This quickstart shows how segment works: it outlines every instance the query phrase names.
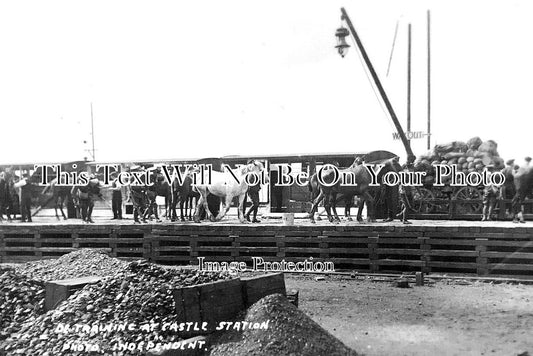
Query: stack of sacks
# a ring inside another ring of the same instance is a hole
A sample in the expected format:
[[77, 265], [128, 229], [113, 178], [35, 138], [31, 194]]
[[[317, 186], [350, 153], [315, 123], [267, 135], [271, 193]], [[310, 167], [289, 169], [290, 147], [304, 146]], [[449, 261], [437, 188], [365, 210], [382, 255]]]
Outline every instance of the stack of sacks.
[[427, 171], [425, 184], [431, 184], [434, 180], [433, 176], [435, 171], [433, 166], [437, 164], [453, 165], [457, 165], [457, 171], [467, 174], [474, 171], [483, 172], [486, 166], [493, 165], [495, 170], [499, 170], [504, 168], [504, 161], [499, 155], [497, 149], [497, 143], [492, 140], [483, 141], [478, 137], [474, 137], [466, 142], [455, 141], [445, 144], [439, 144], [425, 154], [420, 155], [415, 162], [415, 171]]

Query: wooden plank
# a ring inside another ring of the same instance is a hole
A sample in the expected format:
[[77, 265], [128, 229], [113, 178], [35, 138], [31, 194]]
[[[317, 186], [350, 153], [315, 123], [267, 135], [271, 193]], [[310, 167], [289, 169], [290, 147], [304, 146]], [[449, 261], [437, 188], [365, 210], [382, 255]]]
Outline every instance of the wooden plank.
[[433, 261], [430, 261], [428, 264], [432, 267], [436, 267], [457, 268], [463, 268], [474, 269], [474, 271], [477, 267], [477, 263], [473, 262], [474, 263], [454, 262]]
[[237, 316], [241, 311], [245, 309], [244, 304], [243, 291], [239, 278], [234, 280], [222, 281], [196, 286], [199, 290], [200, 298], [200, 307], [202, 315], [202, 322], [208, 322], [213, 329], [219, 321], [224, 321], [231, 320]]
[[427, 255], [432, 256], [441, 256], [445, 257], [447, 256], [451, 258], [456, 257], [476, 257], [480, 254], [476, 251], [456, 250], [431, 250], [427, 252]]
[[44, 252], [42, 251], [51, 252], [58, 252], [66, 253], [71, 252], [76, 250], [75, 248], [69, 247], [44, 247], [46, 248], [40, 247], [6, 247], [3, 249], [7, 252]]
[[157, 247], [153, 247], [152, 251], [157, 252], [189, 252], [191, 251], [191, 247], [189, 246], [167, 246], [159, 247], [161, 246]]
[[396, 265], [397, 267], [398, 265], [405, 266], [423, 266], [424, 262], [423, 261], [415, 260], [401, 260], [383, 259], [379, 259], [375, 261], [374, 261], [377, 265], [384, 266]]
[[99, 282], [101, 279], [101, 277], [93, 276], [76, 278], [71, 279], [57, 280], [46, 282], [45, 287], [45, 310], [48, 311], [54, 309], [60, 302], [65, 300], [76, 291], [82, 288], [88, 284], [93, 284]]
[[328, 248], [329, 253], [332, 254], [365, 254], [370, 253], [371, 249], [367, 248]]
[[487, 266], [489, 270], [510, 270], [529, 271], [533, 271], [533, 265], [529, 263], [522, 264], [500, 263], [488, 263]]
[[381, 248], [378, 244], [378, 248], [374, 252], [380, 255], [384, 254], [395, 255], [420, 255], [424, 252], [418, 249], [406, 249], [386, 248]]
[[241, 246], [236, 248], [239, 252], [258, 252], [256, 253], [265, 252], [272, 252], [274, 253], [278, 251], [278, 248], [276, 247], [251, 247]]
[[435, 239], [431, 238], [426, 240], [426, 244], [431, 245], [455, 245], [474, 246], [479, 245], [479, 242], [473, 239], [471, 240], [461, 240], [439, 239]]
[[176, 255], [171, 255], [165, 256], [167, 255], [163, 255], [161, 256], [153, 257], [153, 260], [156, 262], [166, 262], [177, 261], [175, 262], [185, 261], [189, 262], [190, 260], [190, 256], [188, 255], [182, 255], [184, 256]]
[[245, 306], [248, 307], [267, 295], [279, 293], [286, 296], [286, 290], [283, 272], [262, 276], [241, 279]]
[[481, 258], [482, 257], [491, 258], [504, 258], [523, 259], [527, 259], [531, 260], [530, 264], [531, 262], [533, 265], [533, 253], [521, 252], [503, 252], [489, 251], [485, 251], [480, 253]]
[[396, 232], [383, 232], [378, 234], [379, 239], [404, 239], [413, 238], [415, 239], [421, 236], [423, 236], [423, 233], [417, 232], [401, 232], [401, 233], [394, 231]]
[[369, 258], [351, 258], [335, 257], [331, 257], [327, 260], [337, 264], [337, 263], [342, 264], [363, 265], [367, 264], [369, 265], [371, 261]]
[[417, 238], [385, 238], [379, 237], [377, 241], [379, 245], [380, 244], [408, 244], [419, 245], [421, 241]]
[[484, 241], [478, 241], [477, 243], [478, 245], [493, 246], [506, 247], [508, 246], [520, 248], [533, 247], [533, 241], [507, 241], [491, 240], [488, 240]]
[[321, 249], [317, 247], [285, 247], [285, 253], [320, 253], [321, 251]]

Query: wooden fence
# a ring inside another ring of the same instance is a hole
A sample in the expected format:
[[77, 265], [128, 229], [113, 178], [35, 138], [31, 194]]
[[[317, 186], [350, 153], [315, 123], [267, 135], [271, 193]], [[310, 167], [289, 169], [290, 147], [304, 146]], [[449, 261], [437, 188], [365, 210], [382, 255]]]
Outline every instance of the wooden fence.
[[101, 248], [109, 250], [112, 256], [128, 259], [144, 258], [161, 264], [198, 264], [198, 257], [205, 257], [205, 261], [244, 261], [251, 267], [252, 256], [261, 257], [266, 261], [288, 261], [297, 262], [312, 258], [314, 262], [332, 261], [336, 270], [350, 270], [370, 272], [409, 272], [473, 274], [483, 276], [501, 276], [533, 279], [533, 228], [528, 225], [512, 225], [501, 227], [490, 225], [479, 226], [399, 225], [330, 225], [305, 226], [204, 224], [110, 225], [5, 225], [0, 227], [0, 262], [19, 262], [57, 257], [80, 248]]

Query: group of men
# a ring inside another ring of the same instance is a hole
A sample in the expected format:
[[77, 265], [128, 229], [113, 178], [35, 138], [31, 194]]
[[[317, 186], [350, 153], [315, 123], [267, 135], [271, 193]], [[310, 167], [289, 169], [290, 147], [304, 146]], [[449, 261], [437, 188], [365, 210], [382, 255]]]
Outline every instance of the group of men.
[[[15, 218], [17, 210], [20, 210], [21, 218], [22, 222], [32, 222], [31, 206], [32, 190], [34, 183], [30, 178], [30, 177], [26, 172], [22, 177], [18, 178], [12, 173], [10, 169], [0, 172], [0, 222], [4, 222], [4, 216], [5, 214], [8, 222]], [[19, 196], [18, 191], [20, 191], [20, 204], [19, 201]]]

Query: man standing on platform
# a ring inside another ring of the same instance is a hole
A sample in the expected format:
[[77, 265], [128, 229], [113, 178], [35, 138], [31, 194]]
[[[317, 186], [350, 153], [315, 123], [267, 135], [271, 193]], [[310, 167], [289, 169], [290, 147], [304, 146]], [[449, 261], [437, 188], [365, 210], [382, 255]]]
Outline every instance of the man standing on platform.
[[113, 172], [111, 176], [113, 180], [110, 190], [112, 191], [112, 205], [113, 219], [122, 219], [122, 185], [118, 181], [116, 172]]
[[21, 203], [20, 207], [22, 219], [22, 222], [32, 222], [31, 205], [31, 200], [32, 190], [34, 185], [31, 181], [28, 173], [25, 173], [22, 179], [13, 186], [21, 189]]
[[[259, 191], [261, 190], [260, 179], [257, 179], [256, 184], [248, 186], [247, 194], [252, 201], [252, 206], [249, 210], [247, 214], [245, 214], [246, 206], [246, 194], [243, 203], [243, 215], [245, 216], [246, 220], [250, 222], [250, 215], [253, 211], [253, 216], [252, 223], [261, 223], [257, 218], [257, 214], [259, 206]], [[254, 162], [249, 160], [247, 164], [253, 163]]]

